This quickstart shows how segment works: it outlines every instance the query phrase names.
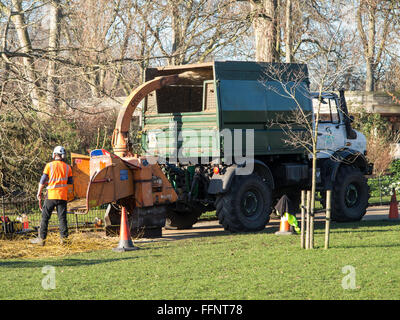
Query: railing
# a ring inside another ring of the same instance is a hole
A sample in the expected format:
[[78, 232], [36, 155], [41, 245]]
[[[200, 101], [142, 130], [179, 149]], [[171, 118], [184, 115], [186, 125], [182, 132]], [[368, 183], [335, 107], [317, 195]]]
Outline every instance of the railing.
[[[12, 197], [0, 196], [0, 217], [1, 221], [7, 220], [12, 222], [23, 221], [25, 214], [28, 221], [29, 229], [35, 229], [40, 226], [41, 218], [41, 212], [38, 201], [35, 199], [24, 197]], [[75, 214], [68, 212], [67, 217], [68, 227], [76, 229], [87, 228], [95, 228], [95, 221], [99, 219], [103, 220], [103, 227], [104, 225], [104, 218], [106, 207], [105, 206], [94, 209], [92, 209], [86, 214]], [[49, 222], [49, 230], [58, 228], [58, 217], [56, 211], [54, 211]], [[1, 228], [0, 231], [4, 232], [4, 228]]]

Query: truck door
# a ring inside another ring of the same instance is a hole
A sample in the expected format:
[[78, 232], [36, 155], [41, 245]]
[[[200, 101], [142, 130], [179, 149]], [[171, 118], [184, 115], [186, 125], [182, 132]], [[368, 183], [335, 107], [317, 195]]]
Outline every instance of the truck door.
[[334, 96], [327, 98], [322, 98], [320, 102], [318, 99], [313, 99], [314, 116], [317, 117], [318, 108], [319, 108], [318, 135], [317, 148], [319, 151], [319, 157], [328, 157], [336, 151], [344, 147], [345, 141], [345, 128], [339, 112], [337, 102]]

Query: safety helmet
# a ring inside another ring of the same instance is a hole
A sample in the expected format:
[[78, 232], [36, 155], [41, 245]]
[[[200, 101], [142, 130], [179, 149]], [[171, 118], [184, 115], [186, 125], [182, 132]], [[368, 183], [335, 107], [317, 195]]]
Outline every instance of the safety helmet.
[[60, 155], [62, 159], [65, 159], [66, 153], [65, 148], [61, 146], [56, 146], [53, 151], [52, 156], [53, 160], [55, 158], [56, 154]]

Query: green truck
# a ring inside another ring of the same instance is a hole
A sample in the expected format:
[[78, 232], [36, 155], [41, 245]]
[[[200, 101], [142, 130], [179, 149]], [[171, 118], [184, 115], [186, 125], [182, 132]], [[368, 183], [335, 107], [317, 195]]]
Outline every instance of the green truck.
[[[307, 66], [300, 64], [277, 64], [253, 62], [214, 61], [200, 64], [151, 68], [146, 70], [146, 81], [170, 75], [180, 75], [183, 80], [153, 91], [144, 98], [142, 112], [142, 148], [147, 156], [155, 156], [161, 167], [178, 194], [178, 201], [167, 208], [166, 228], [184, 229], [192, 227], [203, 212], [215, 210], [220, 223], [226, 230], [237, 232], [262, 230], [269, 221], [272, 210], [278, 199], [285, 194], [299, 207], [301, 190], [310, 188], [311, 183], [312, 155], [301, 145], [306, 145], [310, 126], [315, 128], [316, 109], [320, 109], [319, 116], [317, 167], [317, 189], [323, 197], [327, 189], [332, 189], [332, 218], [337, 221], [358, 221], [365, 215], [370, 193], [365, 176], [371, 174], [372, 166], [366, 159], [366, 137], [351, 128], [352, 117], [348, 114], [343, 91], [338, 94], [325, 92], [321, 94], [310, 92]], [[303, 143], [293, 143], [293, 132], [297, 132]], [[292, 120], [299, 113], [305, 116], [304, 122]]]

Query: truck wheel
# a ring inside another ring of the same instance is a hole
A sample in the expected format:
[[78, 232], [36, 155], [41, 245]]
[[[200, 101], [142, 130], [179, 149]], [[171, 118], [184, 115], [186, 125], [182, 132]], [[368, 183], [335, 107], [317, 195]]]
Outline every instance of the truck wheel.
[[230, 190], [226, 193], [217, 197], [216, 204], [216, 211], [219, 222], [225, 229], [232, 232], [255, 231], [263, 230], [269, 221], [271, 210], [272, 199], [270, 187], [256, 174], [246, 176], [235, 176], [232, 184]]
[[338, 174], [332, 192], [332, 219], [338, 222], [360, 221], [365, 214], [368, 206], [369, 194], [369, 187], [367, 183], [367, 180], [358, 168], [347, 166], [340, 166]]
[[202, 213], [202, 211], [196, 208], [189, 208], [183, 211], [179, 211], [172, 207], [167, 207], [165, 228], [170, 230], [189, 229], [197, 222]]

